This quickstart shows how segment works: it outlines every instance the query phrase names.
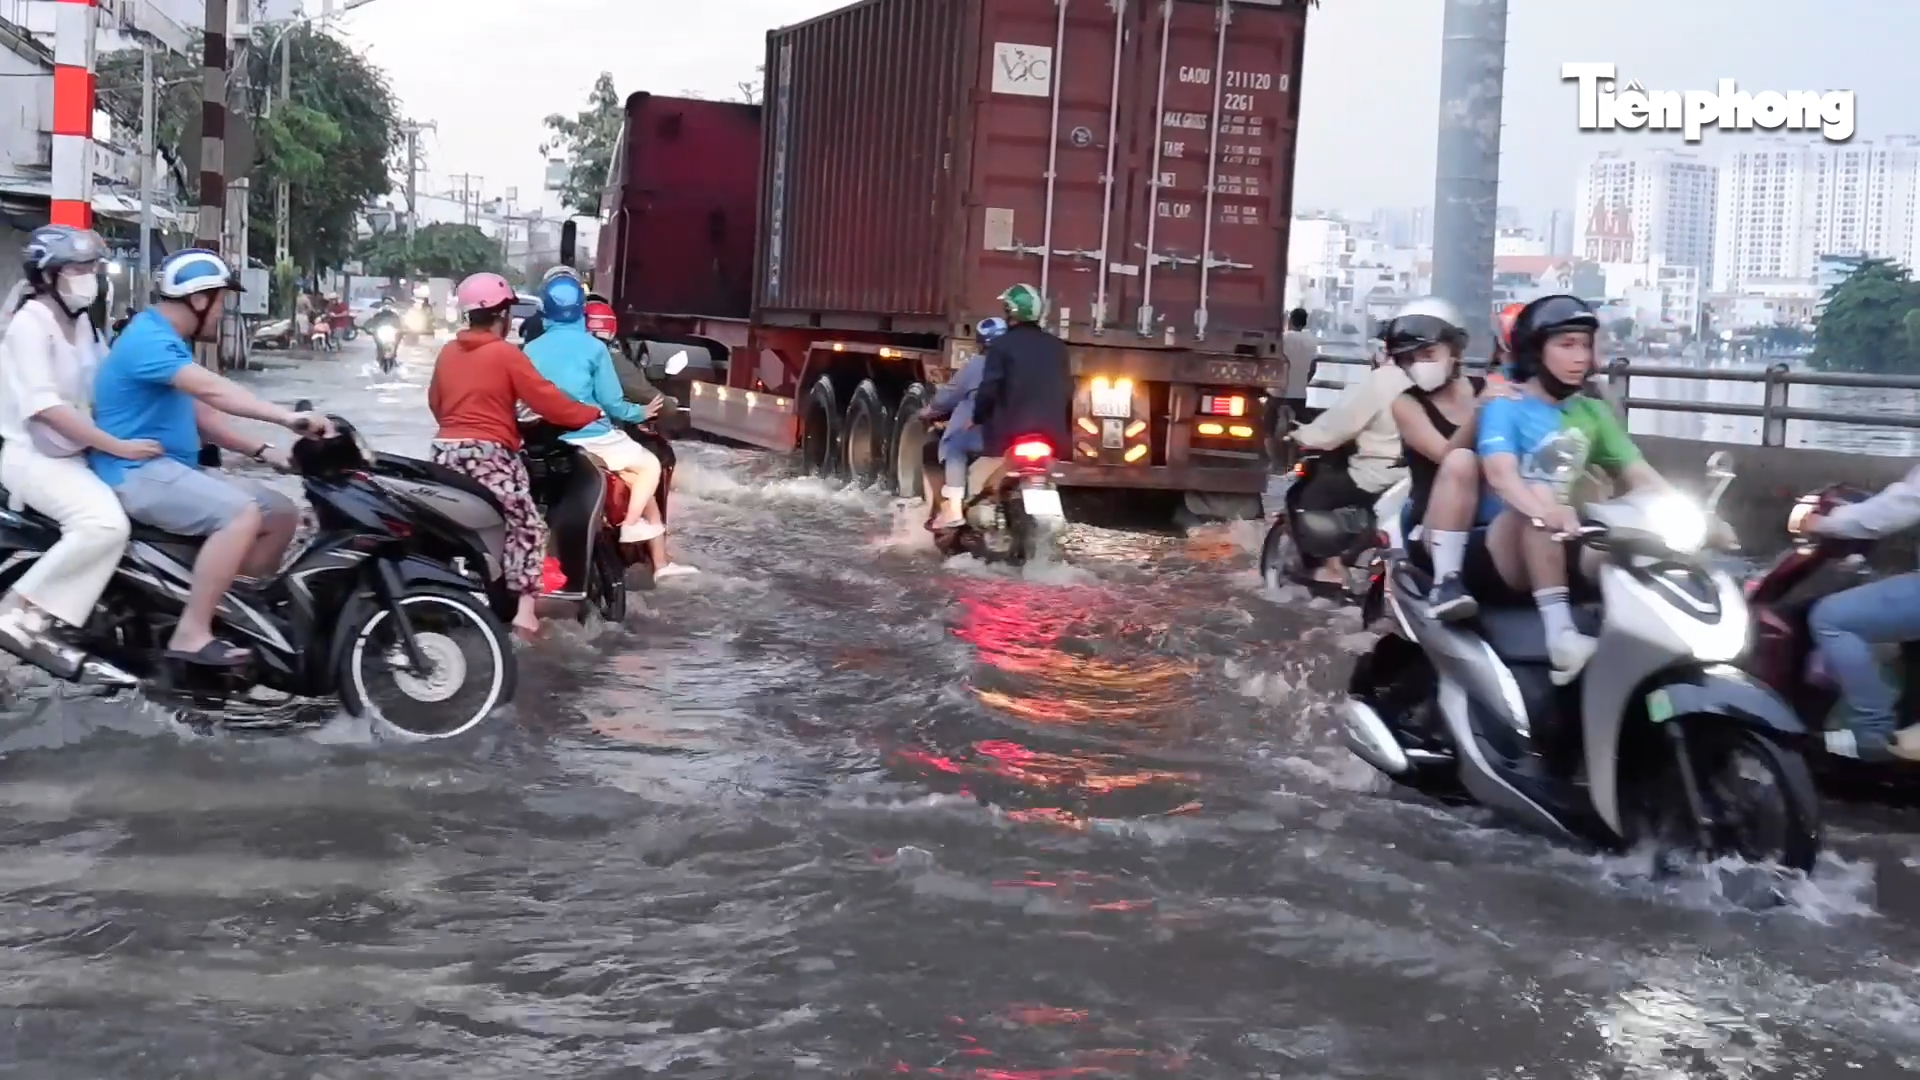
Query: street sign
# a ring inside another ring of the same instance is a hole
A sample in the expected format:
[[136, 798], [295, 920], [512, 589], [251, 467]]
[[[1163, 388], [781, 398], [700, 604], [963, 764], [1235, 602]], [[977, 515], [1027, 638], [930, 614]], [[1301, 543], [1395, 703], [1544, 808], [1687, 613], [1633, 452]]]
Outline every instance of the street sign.
[[271, 285], [270, 271], [265, 268], [255, 267], [247, 267], [240, 270], [243, 292], [240, 297], [240, 314], [254, 316], [265, 315], [268, 310]]

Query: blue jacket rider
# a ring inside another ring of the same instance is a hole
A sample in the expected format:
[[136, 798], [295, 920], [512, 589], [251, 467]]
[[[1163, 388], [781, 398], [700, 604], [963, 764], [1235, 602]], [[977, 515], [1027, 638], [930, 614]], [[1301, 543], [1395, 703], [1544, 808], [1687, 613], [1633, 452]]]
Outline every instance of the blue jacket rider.
[[544, 331], [523, 348], [537, 371], [570, 398], [602, 409], [602, 418], [562, 437], [626, 480], [630, 492], [629, 513], [620, 533], [622, 543], [644, 543], [659, 538], [664, 530], [661, 524], [643, 519], [643, 514], [652, 501], [662, 471], [657, 457], [612, 423], [635, 424], [649, 419], [655, 410], [627, 401], [607, 345], [587, 331], [585, 319], [586, 291], [577, 278], [556, 276], [541, 287]]
[[1006, 331], [1006, 323], [1000, 318], [987, 318], [976, 325], [976, 335], [981, 347], [952, 379], [941, 387], [923, 413], [924, 420], [948, 419], [939, 444], [939, 457], [944, 467], [943, 512], [937, 527], [948, 527], [960, 524], [959, 508], [965, 496], [966, 475], [969, 457], [981, 455], [983, 442], [979, 428], [972, 423], [974, 399], [985, 372], [985, 348]]

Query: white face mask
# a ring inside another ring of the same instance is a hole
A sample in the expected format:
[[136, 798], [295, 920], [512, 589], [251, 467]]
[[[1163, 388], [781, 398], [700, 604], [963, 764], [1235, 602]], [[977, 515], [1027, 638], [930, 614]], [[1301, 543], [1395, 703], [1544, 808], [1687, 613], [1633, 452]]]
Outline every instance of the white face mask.
[[61, 299], [70, 311], [83, 311], [93, 305], [98, 298], [99, 293], [97, 277], [91, 274], [82, 276], [62, 275], [57, 282], [57, 290]]
[[1438, 389], [1448, 381], [1451, 373], [1451, 363], [1444, 361], [1420, 361], [1409, 366], [1409, 378], [1421, 390], [1430, 392]]

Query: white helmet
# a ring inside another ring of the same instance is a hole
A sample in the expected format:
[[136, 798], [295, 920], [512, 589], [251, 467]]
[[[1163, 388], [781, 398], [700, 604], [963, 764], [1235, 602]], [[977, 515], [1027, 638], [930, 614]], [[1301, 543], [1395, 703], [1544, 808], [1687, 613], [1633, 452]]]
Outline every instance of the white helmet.
[[1469, 340], [1466, 322], [1455, 305], [1439, 297], [1429, 296], [1416, 299], [1403, 306], [1384, 327], [1380, 336], [1386, 353], [1392, 357], [1398, 358], [1435, 344], [1444, 344], [1458, 352], [1464, 353]]
[[185, 249], [168, 256], [155, 274], [155, 291], [163, 298], [178, 300], [201, 293], [219, 291], [242, 291], [237, 275], [217, 253], [203, 249]]

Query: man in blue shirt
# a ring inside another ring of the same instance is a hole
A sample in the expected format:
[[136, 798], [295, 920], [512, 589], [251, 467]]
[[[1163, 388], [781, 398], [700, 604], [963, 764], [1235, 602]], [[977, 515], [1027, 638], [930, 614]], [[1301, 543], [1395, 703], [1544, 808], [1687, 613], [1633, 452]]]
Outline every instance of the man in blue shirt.
[[972, 423], [974, 399], [985, 373], [985, 349], [1006, 331], [1007, 323], [996, 317], [982, 320], [975, 329], [980, 349], [952, 379], [941, 387], [921, 414], [922, 422], [944, 419], [948, 422], [939, 442], [938, 452], [945, 471], [938, 516], [930, 525], [935, 529], [956, 528], [964, 522], [963, 510], [969, 457], [981, 454], [983, 442], [980, 430]]
[[267, 487], [198, 468], [203, 441], [281, 468], [287, 467], [285, 452], [228, 424], [227, 416], [268, 422], [299, 433], [325, 435], [332, 430], [324, 416], [292, 412], [257, 397], [235, 383], [195, 364], [188, 342], [216, 340], [226, 291], [238, 291], [237, 277], [214, 252], [190, 249], [170, 255], [156, 273], [154, 305], [131, 321], [102, 362], [94, 386], [94, 422], [104, 431], [121, 439], [151, 439], [161, 444], [163, 456], [141, 462], [93, 452], [88, 461], [94, 472], [115, 491], [131, 520], [174, 534], [206, 538], [194, 564], [188, 600], [167, 649], [170, 658], [214, 667], [244, 664], [249, 652], [213, 637], [212, 620], [219, 601], [241, 572], [262, 576], [278, 569], [299, 520], [295, 505]]

